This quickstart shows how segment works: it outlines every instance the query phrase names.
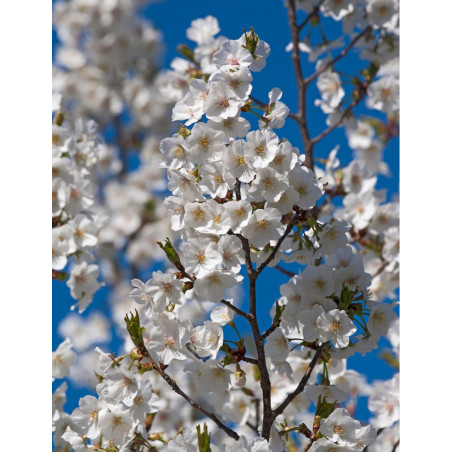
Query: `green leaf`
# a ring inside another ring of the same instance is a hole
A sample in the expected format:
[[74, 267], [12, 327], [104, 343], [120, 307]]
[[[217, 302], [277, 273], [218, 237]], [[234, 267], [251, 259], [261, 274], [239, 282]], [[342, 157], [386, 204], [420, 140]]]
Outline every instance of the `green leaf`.
[[326, 395], [322, 400], [321, 397], [320, 395], [317, 404], [316, 415], [320, 417], [321, 418], [326, 418], [333, 412], [335, 408], [336, 402], [330, 403], [329, 404], [326, 400]]
[[127, 314], [124, 319], [126, 323], [127, 330], [132, 340], [137, 347], [142, 346], [144, 342], [142, 335], [146, 328], [140, 326], [140, 321], [138, 312], [135, 310], [136, 314], [134, 315], [130, 312], [131, 317], [129, 318]]
[[165, 253], [170, 262], [177, 266], [176, 267], [180, 266], [180, 259], [178, 253], [177, 253], [168, 237], [165, 240], [164, 244], [161, 243], [163, 242], [156, 242]]
[[191, 49], [185, 44], [179, 44], [176, 48], [177, 52], [184, 56], [190, 61], [194, 63], [196, 65], [198, 64], [194, 56], [194, 51]]
[[250, 26], [251, 30], [248, 35], [246, 31], [244, 28], [245, 35], [245, 39], [246, 43], [244, 47], [252, 54], [254, 59], [258, 58], [254, 55], [256, 50], [257, 44], [259, 40], [259, 38], [257, 34], [256, 35], [252, 26], [251, 28]]
[[349, 289], [343, 285], [342, 290], [340, 295], [340, 299], [338, 309], [347, 311], [353, 299], [354, 293]]
[[211, 433], [208, 433], [208, 431], [206, 423], [204, 423], [202, 433], [201, 430], [201, 426], [199, 425], [196, 426], [198, 437], [198, 446], [199, 452], [211, 452], [210, 443], [210, 441]]

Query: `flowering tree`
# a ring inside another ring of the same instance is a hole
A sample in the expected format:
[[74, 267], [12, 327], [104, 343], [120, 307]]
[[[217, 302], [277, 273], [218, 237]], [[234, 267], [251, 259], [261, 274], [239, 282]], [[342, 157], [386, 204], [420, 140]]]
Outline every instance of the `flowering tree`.
[[[183, 57], [173, 60], [172, 71], [160, 72], [148, 61], [151, 37], [158, 36], [151, 26], [141, 24], [130, 2], [88, 2], [73, 0], [58, 6], [57, 22], [64, 44], [58, 56], [65, 69], [57, 71], [54, 123], [53, 275], [66, 281], [82, 312], [100, 286], [97, 262], [104, 266], [105, 282], [111, 286], [113, 314], [124, 340], [123, 353], [90, 352], [96, 395], [85, 395], [71, 415], [64, 412], [66, 382], [54, 392], [54, 444], [64, 450], [153, 451], [308, 451], [398, 451], [398, 377], [368, 385], [363, 375], [347, 367], [347, 360], [356, 353], [364, 355], [379, 347], [379, 340], [386, 335], [393, 347], [383, 358], [398, 370], [398, 318], [395, 312], [398, 283], [398, 201], [387, 202], [385, 192], [376, 188], [380, 175], [389, 171], [381, 156], [386, 145], [398, 132], [398, 4], [396, 0], [288, 0], [286, 7], [292, 42], [288, 45], [296, 78], [297, 111], [289, 111], [280, 88], [272, 88], [266, 100], [254, 97], [251, 84], [265, 68], [272, 37], [251, 28], [232, 40], [219, 35], [219, 21], [210, 15], [193, 21], [186, 35], [197, 46], [179, 45]], [[90, 318], [93, 328], [74, 327], [74, 318], [63, 327], [68, 337], [54, 352], [54, 378], [67, 377], [76, 358], [70, 332], [82, 331], [89, 348], [104, 319]], [[316, 149], [328, 135], [342, 127], [356, 158], [342, 167], [337, 146], [326, 159], [316, 159]], [[270, 312], [272, 323], [265, 327], [259, 319], [268, 302], [258, 286], [276, 272], [287, 277]], [[307, 92], [317, 89], [316, 105], [326, 114], [326, 126], [315, 136], [309, 126]], [[277, 133], [290, 119], [299, 126], [301, 141], [293, 144]], [[358, 396], [369, 396], [370, 424], [354, 418]], [[337, 68], [358, 53], [364, 65], [357, 73], [342, 72]], [[174, 104], [172, 115], [178, 131], [165, 137], [165, 109]], [[342, 22], [343, 33], [327, 39], [324, 28], [331, 21]], [[130, 171], [128, 156], [137, 148], [141, 149], [139, 170]], [[103, 141], [96, 134], [93, 123], [76, 116], [91, 115], [105, 132]], [[169, 196], [159, 197], [162, 180], [159, 171], [167, 172]], [[109, 142], [109, 127], [114, 130], [119, 159], [115, 164], [115, 149]], [[305, 71], [304, 56], [316, 65], [312, 74]], [[153, 272], [149, 265], [162, 257], [166, 260]], [[75, 262], [70, 272], [65, 271], [68, 259]], [[152, 151], [159, 142], [160, 158]], [[96, 184], [96, 197], [88, 189]], [[356, 113], [365, 105], [365, 114]]]

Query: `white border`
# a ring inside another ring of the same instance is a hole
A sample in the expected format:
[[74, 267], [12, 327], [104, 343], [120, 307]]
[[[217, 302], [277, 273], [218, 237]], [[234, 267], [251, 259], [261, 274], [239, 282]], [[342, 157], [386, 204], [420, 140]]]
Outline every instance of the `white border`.
[[1, 145], [0, 210], [1, 264], [2, 286], [1, 296], [2, 318], [0, 333], [0, 351], [2, 359], [1, 381], [3, 414], [1, 450], [51, 450], [51, 305], [50, 255], [51, 245], [50, 221], [51, 215], [51, 162], [50, 143], [51, 121], [51, 1], [22, 0], [2, 2], [0, 9], [0, 35], [2, 66], [0, 74], [1, 99], [0, 120], [2, 135]]
[[449, 285], [452, 279], [451, 248], [450, 232], [452, 225], [451, 200], [452, 144], [452, 91], [450, 87], [452, 76], [451, 52], [452, 4], [444, 1], [415, 2], [411, 0], [401, 0], [401, 40], [402, 44], [401, 67], [401, 207], [401, 270], [401, 433], [401, 451], [444, 450], [449, 449], [447, 435], [450, 430], [450, 410], [452, 399], [450, 387], [450, 335], [452, 331], [452, 302]]

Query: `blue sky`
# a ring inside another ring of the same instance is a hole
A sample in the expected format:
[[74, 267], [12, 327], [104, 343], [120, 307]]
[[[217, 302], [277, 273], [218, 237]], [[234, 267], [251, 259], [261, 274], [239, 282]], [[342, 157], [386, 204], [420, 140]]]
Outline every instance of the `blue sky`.
[[[286, 103], [292, 112], [296, 110], [296, 102], [295, 79], [290, 54], [284, 51], [291, 38], [287, 20], [287, 10], [281, 0], [230, 0], [226, 2], [200, 0], [192, 2], [177, 0], [151, 4], [143, 10], [143, 16], [150, 19], [163, 34], [167, 51], [162, 56], [162, 63], [166, 68], [177, 54], [175, 50], [178, 44], [184, 42], [194, 47], [186, 38], [185, 33], [192, 20], [209, 15], [217, 16], [222, 34], [233, 40], [240, 37], [244, 28], [249, 29], [252, 25], [259, 36], [270, 44], [271, 50], [265, 70], [254, 74], [252, 95], [264, 101], [268, 99], [267, 94], [272, 88], [279, 87], [283, 93], [282, 101]], [[258, 292], [259, 318], [265, 330], [271, 320], [268, 314], [270, 308], [279, 295], [279, 286], [289, 279], [277, 271], [266, 269], [258, 282]], [[370, 380], [391, 378], [393, 370], [379, 358], [375, 351], [363, 357], [354, 355], [349, 361], [349, 366], [369, 376]], [[56, 328], [60, 320], [65, 317], [74, 301], [70, 296], [67, 287], [61, 282], [53, 281], [53, 349], [64, 339], [58, 335]], [[380, 177], [378, 188], [387, 188], [389, 197], [399, 192], [399, 163], [398, 140], [393, 140], [383, 153], [392, 173], [392, 178]], [[339, 158], [344, 166], [352, 157], [352, 152], [348, 147], [342, 128], [331, 134], [315, 148], [315, 157], [325, 158], [336, 145], [340, 145]], [[313, 83], [308, 93], [308, 108], [307, 117], [312, 137], [325, 128], [325, 116], [319, 108], [314, 106], [314, 100], [319, 96]], [[287, 119], [285, 127], [276, 131], [279, 136], [287, 138], [293, 145], [302, 149], [300, 133], [294, 121]], [[94, 301], [85, 314], [98, 310], [105, 312], [107, 289], [103, 289], [96, 294]], [[339, 66], [340, 70], [352, 75], [364, 66], [356, 55]], [[66, 410], [70, 412], [78, 403], [78, 398], [86, 394], [85, 390], [70, 390]], [[330, 19], [325, 30], [327, 37], [337, 37], [341, 32], [341, 27]], [[366, 403], [361, 402], [358, 406], [357, 417], [363, 419], [368, 417]], [[305, 74], [313, 73], [313, 65], [303, 59]], [[113, 351], [117, 345], [117, 340], [103, 348]], [[357, 112], [365, 113], [366, 109], [362, 106]], [[376, 112], [372, 110], [372, 115], [377, 116]], [[254, 118], [246, 118], [253, 122]]]

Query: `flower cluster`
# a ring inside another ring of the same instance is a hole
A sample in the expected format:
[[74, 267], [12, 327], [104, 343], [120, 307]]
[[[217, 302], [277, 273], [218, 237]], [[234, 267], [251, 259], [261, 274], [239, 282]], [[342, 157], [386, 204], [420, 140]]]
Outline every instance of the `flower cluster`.
[[[89, 262], [94, 259], [91, 251], [98, 243], [98, 231], [102, 224], [102, 218], [93, 212], [94, 198], [94, 176], [98, 162], [100, 150], [103, 145], [96, 133], [96, 124], [92, 121], [85, 122], [80, 118], [74, 122], [64, 121], [63, 113], [59, 111], [55, 114], [55, 119], [52, 130], [52, 262], [53, 276], [64, 280], [66, 276], [64, 270], [68, 263], [68, 259], [74, 258], [75, 264], [71, 270], [67, 284], [71, 291], [72, 297], [78, 300], [79, 311], [83, 312], [91, 302], [93, 295], [102, 285], [98, 280], [99, 268], [97, 264]], [[59, 99], [55, 95], [56, 110], [59, 110]]]
[[[171, 63], [172, 71], [157, 76], [158, 96], [173, 101], [172, 120], [179, 123], [176, 133], [159, 141], [160, 163], [156, 165], [156, 140], [150, 137], [149, 172], [130, 173], [119, 183], [110, 180], [104, 188], [108, 206], [96, 209], [108, 218], [98, 237], [100, 255], [109, 256], [110, 248], [125, 249], [131, 264], [146, 270], [151, 258], [166, 256], [169, 266], [152, 272], [147, 279], [131, 271], [131, 286], [116, 284], [114, 319], [119, 323], [128, 311], [123, 325], [124, 351], [119, 357], [95, 349], [96, 396], [85, 396], [71, 415], [64, 412], [66, 382], [54, 392], [54, 445], [78, 450], [245, 451], [284, 451], [298, 444], [317, 451], [371, 451], [396, 450], [398, 430], [398, 374], [388, 381], [368, 383], [360, 373], [348, 367], [347, 359], [356, 353], [365, 354], [377, 348], [380, 338], [387, 336], [395, 348], [383, 358], [394, 367], [398, 366], [398, 333], [396, 293], [399, 267], [398, 200], [386, 201], [386, 192], [377, 188], [378, 176], [390, 174], [383, 160], [383, 147], [397, 134], [398, 114], [398, 3], [394, 0], [338, 1], [299, 0], [296, 5], [320, 22], [320, 16], [341, 22], [350, 41], [341, 58], [355, 45], [370, 66], [352, 80], [349, 94], [331, 52], [344, 46], [342, 39], [323, 43], [295, 42], [290, 51], [308, 53], [316, 71], [305, 83], [316, 80], [320, 98], [315, 102], [327, 116], [327, 134], [342, 125], [355, 158], [342, 167], [336, 148], [314, 165], [311, 149], [324, 135], [303, 142], [303, 152], [276, 133], [290, 116], [299, 122], [303, 134], [303, 112], [290, 114], [279, 88], [272, 88], [265, 103], [252, 96], [252, 84], [266, 65], [271, 47], [251, 29], [234, 41], [219, 35], [218, 20], [211, 16], [193, 21], [186, 36], [197, 44], [194, 50], [183, 44], [178, 48], [186, 59], [177, 58]], [[262, 293], [256, 291], [259, 276], [271, 269], [288, 276], [270, 312], [272, 325], [264, 332], [256, 314], [264, 309]], [[69, 321], [61, 331], [67, 338], [54, 353], [54, 378], [66, 378], [77, 357], [71, 349], [102, 339], [76, 335]], [[116, 59], [134, 58], [147, 44], [125, 40], [128, 53], [115, 46], [95, 58], [107, 67]], [[160, 207], [153, 205], [149, 193], [163, 170], [167, 173], [169, 195]], [[368, 397], [368, 406], [373, 415], [368, 425], [357, 420], [356, 409], [359, 397]], [[353, 117], [352, 110], [361, 101], [387, 118]], [[128, 2], [117, 2], [111, 17], [129, 14]], [[247, 282], [249, 310], [244, 309], [238, 293]], [[106, 36], [109, 25], [119, 34], [103, 5], [102, 14]], [[289, 11], [295, 15], [295, 0], [289, 0]], [[238, 316], [250, 329], [238, 329]], [[202, 419], [191, 408], [201, 411]]]

